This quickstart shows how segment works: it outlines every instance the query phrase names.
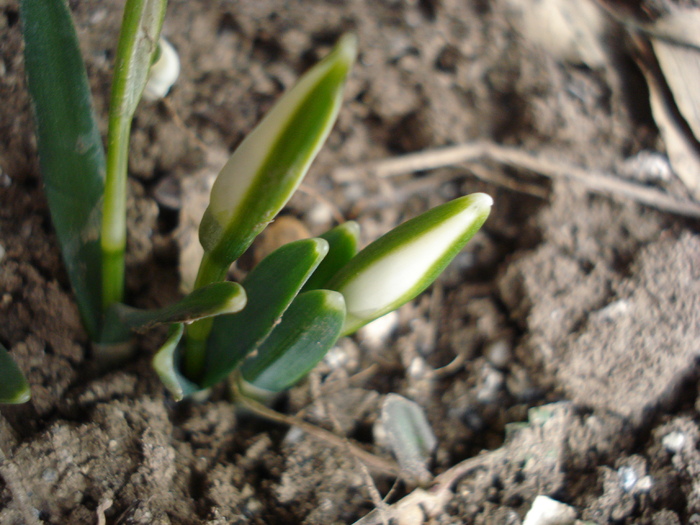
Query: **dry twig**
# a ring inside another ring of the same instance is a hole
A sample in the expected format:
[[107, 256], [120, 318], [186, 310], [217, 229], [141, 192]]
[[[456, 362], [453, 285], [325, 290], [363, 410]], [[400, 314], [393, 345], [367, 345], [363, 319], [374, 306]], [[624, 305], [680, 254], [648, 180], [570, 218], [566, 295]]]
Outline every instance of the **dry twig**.
[[[455, 146], [409, 154], [404, 156], [347, 167], [338, 168], [334, 174], [338, 180], [348, 180], [360, 173], [368, 173], [377, 177], [389, 177], [412, 172], [432, 169], [488, 159], [514, 167], [528, 170], [550, 178], [564, 178], [580, 182], [590, 191], [619, 198], [624, 197], [669, 213], [700, 219], [700, 204], [690, 200], [681, 200], [656, 189], [629, 182], [610, 174], [589, 170], [560, 161], [527, 152], [517, 148], [503, 146], [487, 141], [479, 141]], [[493, 181], [498, 184], [503, 182]]]
[[352, 442], [347, 438], [341, 437], [296, 417], [277, 412], [260, 403], [241, 395], [236, 384], [231, 384], [236, 399], [240, 404], [254, 413], [269, 420], [291, 426], [295, 426], [307, 433], [331, 444], [348, 450], [351, 454], [364, 463], [370, 470], [394, 477], [401, 477], [402, 473], [397, 464], [392, 461], [371, 454]]

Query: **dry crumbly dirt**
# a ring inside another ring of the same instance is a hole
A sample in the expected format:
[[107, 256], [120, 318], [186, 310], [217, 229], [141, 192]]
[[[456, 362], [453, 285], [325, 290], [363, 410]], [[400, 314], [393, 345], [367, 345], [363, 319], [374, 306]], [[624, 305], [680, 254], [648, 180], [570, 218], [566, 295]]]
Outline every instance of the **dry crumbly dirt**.
[[[698, 224], [627, 201], [591, 194], [572, 182], [551, 182], [532, 173], [486, 162], [385, 179], [360, 172], [352, 179], [337, 176], [334, 167], [483, 138], [551, 155], [590, 169], [618, 170], [642, 150], [663, 150], [649, 115], [643, 81], [626, 60], [618, 28], [610, 27], [609, 67], [592, 68], [560, 61], [523, 37], [510, 2], [476, 0], [239, 2], [170, 0], [164, 32], [181, 54], [182, 74], [166, 103], [142, 103], [133, 125], [131, 172], [128, 301], [143, 308], [164, 305], [179, 297], [178, 254], [193, 239], [189, 208], [195, 208], [221, 162], [281, 93], [345, 31], [357, 33], [361, 47], [338, 122], [301, 192], [283, 211], [315, 235], [334, 225], [330, 201], [344, 217], [361, 222], [365, 242], [424, 210], [461, 194], [484, 190], [495, 198], [493, 213], [485, 227], [430, 291], [400, 310], [389, 333], [366, 332], [342, 341], [304, 384], [292, 389], [276, 408], [357, 440], [377, 455], [389, 456], [372, 435], [384, 395], [395, 391], [423, 406], [439, 442], [431, 470], [437, 474], [485, 450], [492, 451], [481, 467], [461, 475], [439, 513], [410, 523], [520, 523], [537, 495], [546, 495], [573, 506], [579, 519], [597, 523], [700, 523], [700, 441], [697, 361], [700, 350], [700, 244]], [[72, 298], [42, 192], [23, 66], [18, 2], [0, 0], [0, 338], [30, 380], [33, 398], [27, 405], [0, 407], [0, 524], [353, 523], [376, 507], [367, 475], [344, 449], [237, 411], [221, 387], [206, 401], [172, 402], [148, 364], [164, 333], [160, 329], [139, 338], [140, 356], [113, 372], [97, 372]], [[71, 1], [103, 133], [112, 63], [123, 1]], [[384, 497], [395, 480], [375, 474], [376, 489]], [[415, 488], [399, 482], [390, 504]], [[271, 235], [285, 236], [279, 224]]]

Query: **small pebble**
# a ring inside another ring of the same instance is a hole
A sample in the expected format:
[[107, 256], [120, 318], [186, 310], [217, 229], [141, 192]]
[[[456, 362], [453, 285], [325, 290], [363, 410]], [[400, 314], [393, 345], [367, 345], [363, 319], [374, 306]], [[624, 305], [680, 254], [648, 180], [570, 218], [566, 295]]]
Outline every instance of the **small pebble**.
[[504, 374], [492, 367], [487, 365], [482, 373], [483, 379], [483, 383], [477, 393], [477, 398], [480, 403], [491, 403], [495, 401], [504, 384]]
[[56, 481], [57, 477], [58, 479], [58, 474], [56, 470], [52, 468], [48, 468], [43, 471], [42, 475], [42, 479], [45, 481], [50, 483]]
[[398, 321], [399, 317], [397, 311], [393, 311], [373, 321], [360, 329], [358, 334], [363, 344], [371, 350], [377, 351], [386, 346], [387, 342], [398, 325]]
[[407, 370], [407, 377], [414, 379], [420, 379], [424, 378], [432, 371], [423, 358], [419, 357], [415, 357], [411, 362]]
[[680, 452], [685, 444], [686, 438], [685, 434], [679, 431], [673, 431], [662, 438], [662, 444], [667, 451], [673, 454]]
[[574, 524], [576, 517], [576, 510], [570, 506], [557, 501], [546, 496], [539, 495], [535, 499], [523, 522], [523, 525], [565, 525]]
[[667, 157], [659, 153], [645, 150], [625, 160], [620, 169], [620, 175], [625, 178], [654, 183], [670, 181], [673, 175], [673, 171]]
[[310, 209], [305, 215], [305, 220], [310, 224], [316, 226], [323, 226], [325, 227], [333, 221], [333, 210], [330, 205], [323, 202], [319, 202]]
[[469, 407], [462, 413], [461, 418], [462, 422], [470, 429], [475, 432], [481, 432], [486, 427], [484, 420], [477, 410], [477, 409], [473, 407]]
[[631, 492], [635, 487], [638, 481], [638, 477], [634, 469], [630, 467], [620, 467], [618, 470], [618, 475], [622, 489], [626, 492]]
[[646, 493], [650, 492], [654, 485], [653, 479], [650, 475], [646, 475], [639, 479], [635, 487], [636, 492], [642, 493]]
[[500, 340], [492, 342], [488, 345], [484, 353], [486, 357], [492, 365], [499, 369], [503, 369], [507, 367], [511, 360], [512, 356], [510, 344], [505, 340]]

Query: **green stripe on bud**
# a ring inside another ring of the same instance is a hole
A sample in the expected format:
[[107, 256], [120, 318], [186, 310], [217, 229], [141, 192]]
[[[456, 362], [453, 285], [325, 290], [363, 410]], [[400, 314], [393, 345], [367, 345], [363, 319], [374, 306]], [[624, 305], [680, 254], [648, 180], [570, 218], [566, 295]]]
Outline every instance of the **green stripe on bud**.
[[[212, 260], [206, 264], [226, 268], [244, 252], [252, 241], [279, 212], [297, 188], [334, 124], [341, 104], [345, 79], [356, 57], [356, 38], [347, 35], [341, 38], [332, 53], [306, 73], [293, 88], [280, 99], [260, 123], [244, 140], [224, 167], [213, 185], [210, 203], [200, 224], [200, 241], [206, 252], [205, 257]], [[201, 271], [198, 285], [203, 284]]]
[[487, 194], [477, 193], [450, 201], [404, 223], [369, 245], [340, 270], [327, 287], [341, 292], [345, 298], [348, 313], [342, 335], [348, 335], [369, 322], [396, 309], [414, 298], [432, 283], [480, 228], [488, 217], [493, 201]]

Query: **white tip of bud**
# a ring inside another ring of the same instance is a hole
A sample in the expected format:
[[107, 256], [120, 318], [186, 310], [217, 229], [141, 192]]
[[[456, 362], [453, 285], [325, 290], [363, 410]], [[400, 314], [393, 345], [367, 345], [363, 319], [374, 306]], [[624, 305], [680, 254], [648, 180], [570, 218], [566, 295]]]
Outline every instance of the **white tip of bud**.
[[368, 322], [397, 308], [414, 297], [432, 283], [452, 259], [486, 220], [493, 202], [491, 197], [481, 192], [451, 201], [405, 223], [373, 243], [364, 250], [342, 270], [331, 285], [345, 296], [347, 307], [345, 334], [349, 334]]

